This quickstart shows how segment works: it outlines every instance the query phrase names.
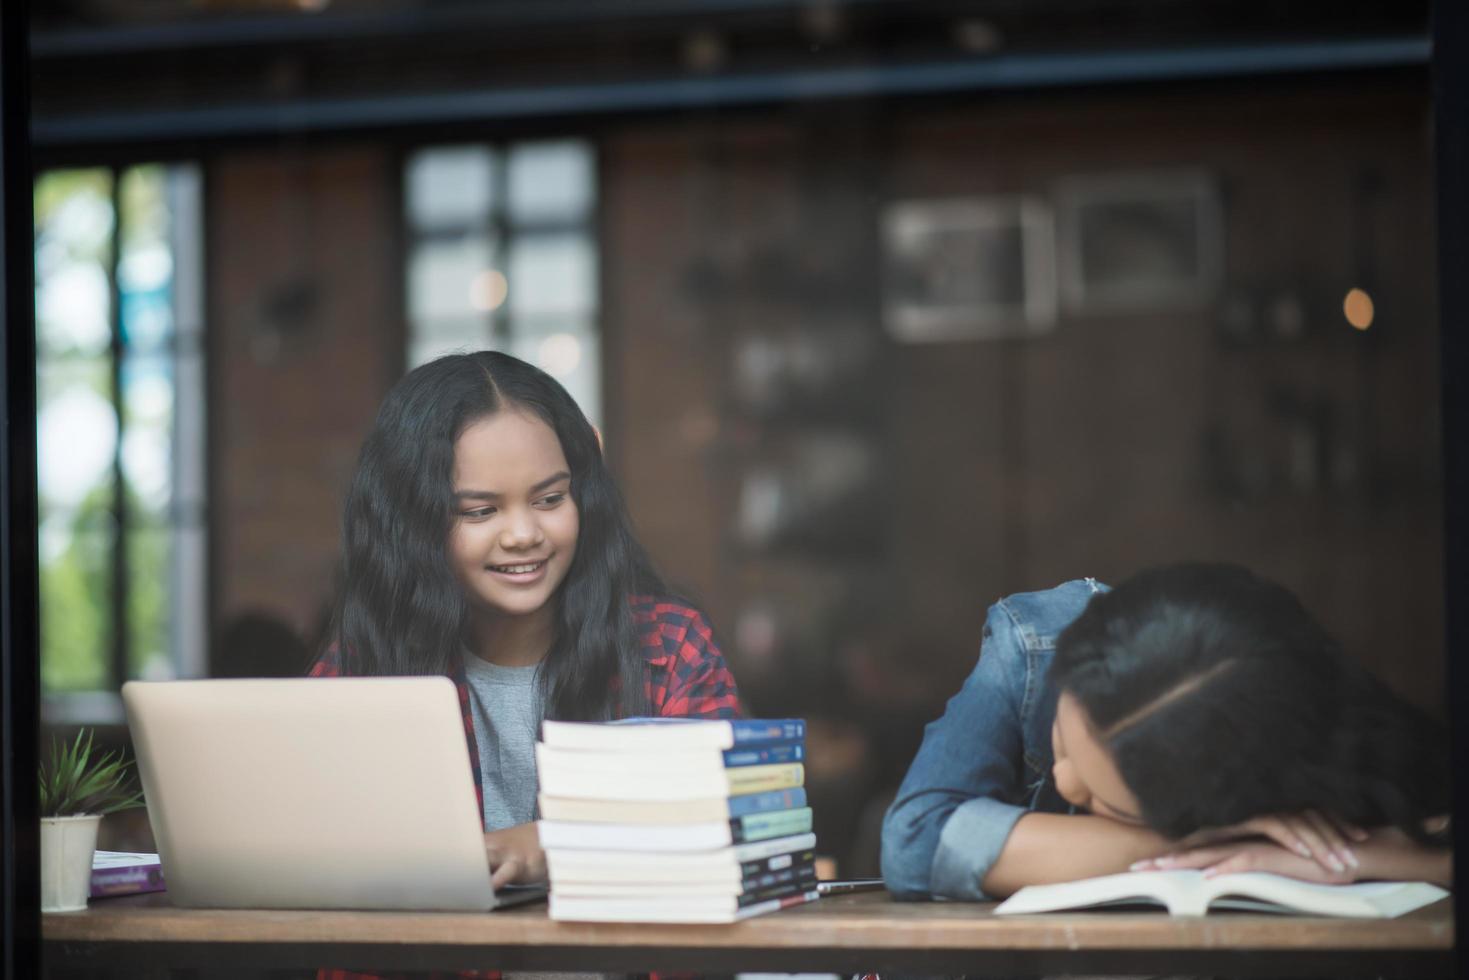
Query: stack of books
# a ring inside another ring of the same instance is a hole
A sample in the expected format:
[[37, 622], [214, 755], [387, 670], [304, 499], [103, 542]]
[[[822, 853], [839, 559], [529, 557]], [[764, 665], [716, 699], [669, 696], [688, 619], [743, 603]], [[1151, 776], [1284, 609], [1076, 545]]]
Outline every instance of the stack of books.
[[155, 853], [118, 852], [103, 850], [94, 850], [89, 896], [95, 898], [164, 890], [165, 886], [159, 856]]
[[547, 857], [550, 886], [550, 918], [569, 921], [668, 922], [730, 922], [817, 898], [812, 814], [804, 791], [805, 723], [800, 719], [711, 721], [680, 719], [632, 719], [608, 724], [546, 721], [536, 750], [539, 780], [540, 840]]

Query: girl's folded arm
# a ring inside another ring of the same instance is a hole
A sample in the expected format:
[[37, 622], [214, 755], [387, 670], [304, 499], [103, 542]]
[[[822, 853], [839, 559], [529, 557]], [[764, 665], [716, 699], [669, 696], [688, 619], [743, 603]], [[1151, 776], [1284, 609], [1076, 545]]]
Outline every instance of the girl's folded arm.
[[1360, 862], [1354, 873], [1357, 879], [1400, 880], [1419, 880], [1432, 882], [1446, 888], [1452, 888], [1453, 870], [1453, 851], [1451, 846], [1422, 843], [1413, 839], [1396, 827], [1382, 827], [1371, 830], [1366, 841], [1351, 845]]
[[1015, 823], [997, 858], [990, 866], [982, 881], [983, 892], [995, 898], [1007, 897], [1026, 885], [1046, 884], [1124, 872], [1135, 862], [1164, 853], [1170, 845], [1167, 839], [1147, 828], [1089, 814], [1057, 814], [1032, 812], [1024, 815]]
[[887, 887], [897, 899], [947, 898], [985, 900], [980, 883], [1015, 823], [1027, 810], [1016, 802], [1027, 797], [1021, 710], [1026, 684], [1026, 653], [1013, 625], [1001, 611], [991, 610], [978, 663], [960, 690], [950, 700], [942, 717], [926, 726], [923, 742], [883, 822], [881, 856], [882, 870]]

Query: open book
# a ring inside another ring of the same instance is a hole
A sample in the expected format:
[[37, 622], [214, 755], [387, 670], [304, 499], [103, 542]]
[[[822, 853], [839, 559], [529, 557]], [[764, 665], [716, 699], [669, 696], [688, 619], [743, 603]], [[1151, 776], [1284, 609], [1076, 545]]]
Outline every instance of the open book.
[[1211, 908], [1365, 918], [1389, 918], [1399, 916], [1448, 896], [1448, 891], [1426, 882], [1371, 882], [1341, 885], [1318, 884], [1269, 873], [1250, 872], [1206, 878], [1200, 870], [1130, 872], [1051, 885], [1024, 887], [995, 909], [995, 914], [1016, 914], [1125, 905], [1162, 905], [1173, 915], [1205, 915]]

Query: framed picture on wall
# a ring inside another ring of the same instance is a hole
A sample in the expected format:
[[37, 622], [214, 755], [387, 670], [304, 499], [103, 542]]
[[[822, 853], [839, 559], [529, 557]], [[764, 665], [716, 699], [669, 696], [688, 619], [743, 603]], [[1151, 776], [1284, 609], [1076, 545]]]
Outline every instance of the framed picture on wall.
[[1025, 194], [975, 198], [898, 202], [889, 207], [883, 218], [884, 272], [884, 327], [899, 342], [930, 342], [1022, 336], [1043, 333], [1055, 324], [1056, 298], [1053, 221], [1050, 207], [1043, 199]]
[[1056, 189], [1061, 295], [1066, 310], [1084, 313], [1160, 311], [1201, 306], [1213, 299], [1222, 274], [1223, 243], [1222, 213], [1216, 183], [1206, 174], [1189, 170], [1066, 178]]

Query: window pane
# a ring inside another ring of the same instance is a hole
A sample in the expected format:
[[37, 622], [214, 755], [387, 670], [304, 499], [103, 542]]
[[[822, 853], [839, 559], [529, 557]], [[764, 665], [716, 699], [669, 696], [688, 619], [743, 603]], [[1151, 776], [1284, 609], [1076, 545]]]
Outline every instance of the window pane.
[[160, 522], [167, 522], [172, 494], [171, 438], [173, 433], [174, 401], [173, 363], [167, 355], [143, 356], [126, 357], [121, 374], [123, 390], [124, 432], [122, 447], [122, 469], [128, 485], [129, 519], [148, 519]]
[[[144, 165], [127, 169], [119, 179], [115, 215], [111, 171], [53, 171], [35, 183], [38, 363], [38, 487], [40, 499], [42, 678], [47, 693], [116, 691], [114, 622], [122, 616], [129, 653], [128, 676], [177, 677], [179, 655], [187, 643], [202, 657], [204, 645], [203, 450], [203, 364], [196, 336], [202, 329], [201, 178], [197, 166]], [[113, 404], [111, 283], [119, 294], [118, 317], [124, 346], [119, 374], [121, 421]], [[127, 534], [119, 535], [114, 513], [118, 465], [125, 480]], [[127, 564], [126, 596], [112, 577], [118, 560]], [[178, 618], [175, 607], [197, 606]], [[174, 343], [183, 327], [187, 343]]]
[[511, 221], [516, 225], [579, 221], [589, 217], [594, 203], [594, 180], [592, 151], [589, 144], [578, 141], [520, 144], [511, 149], [508, 160], [509, 214]]
[[411, 156], [407, 165], [405, 196], [410, 227], [420, 231], [450, 228], [480, 227], [487, 223], [493, 206], [496, 160], [487, 148], [476, 146], [426, 149]]
[[176, 675], [169, 653], [169, 612], [168, 603], [170, 580], [170, 534], [168, 528], [138, 524], [130, 527], [127, 542], [128, 583], [129, 665], [129, 677], [149, 679], [169, 679]]
[[69, 514], [56, 514], [44, 521], [40, 529], [41, 620], [40, 624], [42, 688], [47, 692], [110, 689], [109, 664], [110, 637], [111, 555], [114, 536], [109, 515], [90, 503], [87, 509]]
[[473, 235], [450, 241], [438, 241], [419, 244], [414, 250], [410, 260], [408, 298], [410, 316], [416, 321], [479, 316], [487, 321], [489, 313], [505, 301], [504, 276], [492, 266], [493, 250], [487, 236]]
[[600, 424], [600, 370], [601, 360], [598, 338], [590, 321], [567, 320], [560, 323], [546, 322], [535, 328], [519, 328], [512, 334], [510, 353], [541, 368], [554, 377], [565, 387], [595, 426]]
[[110, 175], [106, 170], [57, 171], [41, 177], [35, 184], [35, 296], [38, 349], [40, 356], [64, 353], [98, 354], [107, 350], [111, 342], [109, 281], [107, 271], [111, 258], [111, 239], [114, 221]]
[[38, 367], [38, 487], [43, 515], [56, 510], [71, 511], [87, 506], [111, 507], [113, 457], [117, 443], [117, 419], [109, 397], [110, 371], [106, 358], [44, 362]]
[[167, 170], [166, 189], [169, 217], [169, 242], [173, 271], [171, 286], [175, 329], [181, 338], [195, 339], [203, 330], [204, 301], [203, 296], [203, 257], [202, 176], [198, 165], [174, 165]]
[[110, 687], [109, 666], [110, 647], [111, 547], [115, 535], [112, 515], [114, 479], [113, 462], [117, 438], [116, 416], [106, 393], [110, 385], [108, 361], [102, 357], [42, 363], [38, 371], [38, 482], [42, 520], [39, 530], [42, 679], [46, 691], [103, 689]]
[[494, 346], [490, 324], [483, 318], [457, 318], [416, 322], [410, 341], [408, 357], [408, 367], [415, 367], [446, 353], [486, 349]]
[[121, 252], [117, 275], [121, 301], [121, 318], [124, 343], [131, 348], [148, 349], [163, 345], [172, 336], [174, 324], [172, 299], [173, 257], [169, 239], [171, 223], [168, 204], [165, 168], [155, 165], [130, 169], [122, 177], [120, 195], [122, 217]]
[[596, 251], [592, 238], [584, 233], [521, 235], [511, 243], [508, 267], [509, 307], [512, 315], [585, 315], [597, 308]]

